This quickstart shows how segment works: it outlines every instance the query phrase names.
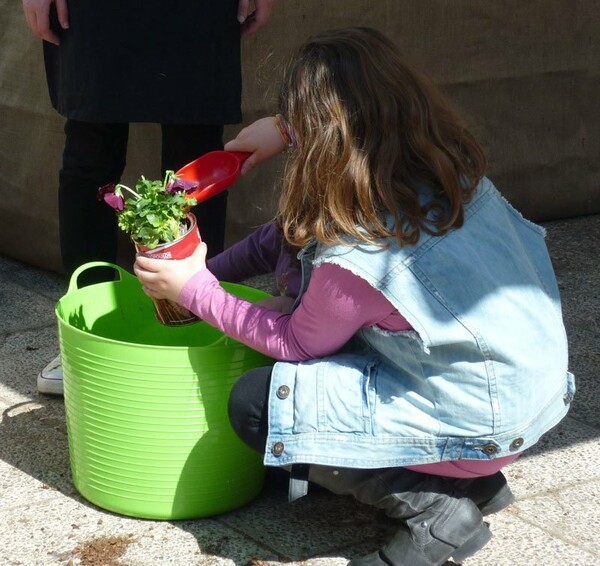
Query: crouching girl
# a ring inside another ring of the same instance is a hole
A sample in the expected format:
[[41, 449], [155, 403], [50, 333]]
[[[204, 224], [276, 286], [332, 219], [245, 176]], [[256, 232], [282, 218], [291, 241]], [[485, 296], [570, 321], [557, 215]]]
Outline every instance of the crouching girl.
[[[228, 335], [278, 360], [273, 367], [253, 370], [241, 378], [230, 396], [230, 418], [241, 439], [263, 453], [267, 466], [292, 467], [292, 495], [302, 494], [305, 479], [380, 508], [402, 523], [392, 540], [377, 552], [351, 561], [352, 565], [442, 565], [450, 556], [458, 561], [478, 551], [492, 536], [482, 517], [506, 506], [513, 500], [501, 470], [566, 416], [574, 390], [573, 377], [567, 370], [567, 345], [557, 286], [541, 228], [522, 218], [485, 177], [486, 161], [482, 149], [443, 95], [425, 78], [405, 62], [394, 44], [375, 29], [353, 28], [320, 34], [298, 49], [287, 68], [280, 93], [280, 115], [251, 125], [225, 148], [252, 152], [247, 168], [290, 146], [277, 219], [207, 264], [202, 243], [189, 259], [177, 262], [137, 258], [135, 270], [149, 296], [177, 300]], [[217, 280], [239, 280], [256, 273], [275, 271], [284, 297], [254, 306], [223, 291]]]

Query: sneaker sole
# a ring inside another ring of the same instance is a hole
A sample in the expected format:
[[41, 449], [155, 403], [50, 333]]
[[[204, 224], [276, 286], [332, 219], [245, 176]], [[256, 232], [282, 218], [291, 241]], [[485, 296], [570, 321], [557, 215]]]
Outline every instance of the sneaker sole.
[[45, 378], [40, 375], [37, 379], [37, 388], [39, 393], [52, 395], [56, 395], [63, 396], [64, 391], [62, 379], [51, 379]]

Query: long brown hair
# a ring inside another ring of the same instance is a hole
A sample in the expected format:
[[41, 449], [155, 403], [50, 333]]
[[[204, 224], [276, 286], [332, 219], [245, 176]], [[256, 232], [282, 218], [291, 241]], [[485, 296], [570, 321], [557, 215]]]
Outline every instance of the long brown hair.
[[[327, 245], [347, 240], [347, 236], [375, 244], [394, 235], [401, 245], [417, 243], [422, 230], [439, 236], [464, 223], [463, 206], [471, 197], [486, 168], [486, 158], [478, 143], [438, 88], [403, 60], [395, 44], [380, 32], [367, 28], [349, 28], [319, 34], [296, 51], [286, 69], [280, 92], [280, 108], [298, 134], [299, 147], [290, 154], [285, 170], [277, 220], [289, 245], [300, 247], [315, 239]], [[434, 188], [435, 198], [424, 207], [419, 202], [419, 187], [424, 183]], [[386, 213], [392, 213], [396, 227], [386, 226]]]

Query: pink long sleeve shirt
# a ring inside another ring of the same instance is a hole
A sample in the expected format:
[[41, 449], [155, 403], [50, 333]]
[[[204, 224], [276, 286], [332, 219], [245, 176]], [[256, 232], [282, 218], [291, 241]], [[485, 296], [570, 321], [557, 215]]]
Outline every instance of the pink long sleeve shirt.
[[[296, 309], [289, 315], [249, 303], [226, 292], [219, 284], [219, 280], [235, 282], [257, 275], [275, 272], [279, 293], [295, 297], [300, 287], [300, 270], [295, 267], [289, 254], [283, 251], [279, 234], [274, 224], [270, 223], [263, 226], [245, 239], [208, 262], [208, 268], [197, 273], [185, 284], [178, 301], [207, 322], [233, 338], [275, 359], [283, 361], [303, 361], [321, 357], [337, 352], [361, 327], [376, 326], [387, 331], [404, 331], [412, 328], [408, 322], [386, 298], [363, 279], [339, 266], [325, 263], [313, 269], [308, 287]], [[410, 467], [414, 470], [453, 477], [469, 477], [493, 474], [516, 457], [511, 456], [488, 461], [445, 462]]]
[[302, 361], [322, 357], [337, 351], [362, 327], [376, 325], [386, 330], [405, 330], [411, 327], [385, 297], [366, 282], [345, 269], [334, 265], [326, 264], [313, 269], [310, 283], [298, 307], [289, 315], [255, 305], [229, 294], [220, 286], [217, 278], [207, 269], [200, 271], [187, 282], [180, 296], [180, 302], [204, 320], [239, 341], [275, 359], [285, 361]]

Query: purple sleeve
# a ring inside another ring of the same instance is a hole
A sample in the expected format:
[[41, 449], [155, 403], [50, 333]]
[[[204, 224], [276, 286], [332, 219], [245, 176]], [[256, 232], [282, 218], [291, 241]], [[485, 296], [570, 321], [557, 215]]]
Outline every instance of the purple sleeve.
[[219, 281], [237, 282], [255, 276], [274, 272], [281, 249], [280, 239], [274, 222], [269, 222], [260, 227], [248, 236], [208, 261], [208, 268]]
[[179, 301], [202, 319], [237, 340], [277, 360], [298, 361], [313, 359], [336, 352], [363, 326], [379, 325], [389, 330], [401, 330], [411, 328], [408, 324], [383, 295], [358, 276], [336, 265], [324, 264], [313, 270], [309, 286], [299, 305], [292, 314], [284, 314], [258, 306], [228, 294], [208, 270], [202, 270], [188, 281], [181, 293]]

